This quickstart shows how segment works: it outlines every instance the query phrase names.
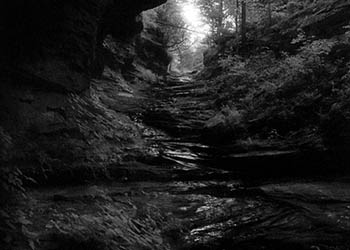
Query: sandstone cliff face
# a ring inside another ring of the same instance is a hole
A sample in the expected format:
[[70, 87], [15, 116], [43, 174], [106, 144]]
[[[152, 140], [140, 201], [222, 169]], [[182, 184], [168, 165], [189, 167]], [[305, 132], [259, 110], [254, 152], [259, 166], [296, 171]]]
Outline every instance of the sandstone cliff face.
[[42, 0], [35, 1], [13, 0], [3, 5], [0, 11], [0, 26], [3, 35], [0, 44], [0, 50], [3, 55], [2, 60], [5, 65], [11, 64], [11, 66], [41, 78], [57, 88], [64, 90], [78, 92], [88, 88], [90, 72], [96, 58], [96, 48], [101, 45], [106, 35], [111, 33], [114, 37], [127, 39], [142, 31], [142, 21], [137, 17], [141, 11], [154, 7], [166, 1], [163, 0], [141, 1], [94, 0], [60, 1], [52, 0], [48, 1]]
[[[137, 89], [148, 82], [156, 80], [156, 74], [147, 69], [146, 57], [139, 55], [144, 43], [148, 43], [163, 55], [164, 69], [168, 61], [167, 56], [159, 44], [152, 42], [139, 35], [143, 28], [142, 19], [139, 15], [143, 10], [162, 4], [165, 0], [139, 1], [121, 0], [34, 1], [14, 0], [1, 7], [0, 30], [4, 35], [0, 42], [0, 53], [3, 55], [0, 60], [1, 71], [0, 78], [0, 114], [1, 160], [4, 164], [15, 165], [26, 169], [30, 168], [38, 172], [38, 176], [44, 176], [53, 169], [74, 173], [77, 169], [95, 166], [105, 167], [117, 165], [127, 154], [140, 154], [142, 143], [139, 130], [128, 114], [140, 108]], [[86, 171], [86, 175], [98, 175], [95, 170]]]

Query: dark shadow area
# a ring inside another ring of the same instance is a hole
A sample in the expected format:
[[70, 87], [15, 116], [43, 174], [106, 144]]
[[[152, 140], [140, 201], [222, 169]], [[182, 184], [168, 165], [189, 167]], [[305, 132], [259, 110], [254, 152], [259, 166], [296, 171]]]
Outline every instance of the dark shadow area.
[[63, 0], [5, 0], [0, 9], [0, 215], [0, 249], [9, 250], [125, 250], [226, 249], [249, 250], [271, 249], [350, 250], [350, 101], [350, 2], [345, 0], [277, 0], [271, 1], [249, 0], [167, 0]]

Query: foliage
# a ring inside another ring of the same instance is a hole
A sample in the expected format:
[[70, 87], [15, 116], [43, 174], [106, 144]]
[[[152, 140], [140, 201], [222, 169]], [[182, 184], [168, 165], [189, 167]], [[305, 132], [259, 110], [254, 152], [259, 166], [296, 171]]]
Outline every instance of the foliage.
[[[211, 27], [211, 37], [207, 40], [210, 42], [217, 42], [220, 38], [239, 34], [240, 37], [245, 36], [245, 32], [251, 30], [267, 28], [283, 20], [315, 3], [313, 1], [291, 0], [276, 0], [272, 1], [266, 0], [205, 0], [203, 1], [197, 1], [197, 3], [200, 7], [203, 14], [206, 18]], [[242, 30], [243, 25], [248, 30]], [[244, 3], [245, 8], [242, 7]]]
[[238, 73], [245, 69], [246, 65], [246, 63], [247, 62], [243, 61], [242, 57], [236, 55], [236, 56], [229, 55], [225, 57], [219, 59], [219, 65], [227, 72], [234, 73]]
[[189, 44], [189, 35], [188, 35], [190, 31], [187, 26], [183, 18], [181, 11], [181, 0], [172, 0], [174, 1], [169, 1], [165, 4], [155, 9], [155, 15], [152, 19], [152, 22], [154, 22], [154, 26], [159, 27], [160, 31], [163, 35], [163, 45], [171, 51], [175, 51], [182, 50], [188, 48]]
[[198, 6], [199, 5], [203, 14], [206, 18], [211, 28], [211, 31], [213, 38], [216, 38], [223, 35], [225, 31], [230, 30], [234, 30], [235, 26], [232, 17], [234, 13], [234, 9], [233, 5], [231, 1], [223, 0], [204, 0], [198, 2]]
[[146, 22], [147, 26], [146, 29], [150, 27], [154, 30], [158, 30], [158, 34], [162, 37], [162, 46], [173, 56], [170, 71], [182, 70], [180, 71], [192, 70], [197, 67], [201, 67], [202, 61], [203, 60], [202, 53], [203, 50], [201, 45], [194, 46], [195, 42], [191, 39], [193, 32], [198, 32], [198, 31], [191, 29], [184, 19], [183, 12], [183, 7], [187, 0], [172, 0], [153, 10], [147, 11], [147, 15], [143, 14], [147, 18]]
[[[297, 38], [293, 40], [292, 44], [298, 44], [299, 49], [295, 54], [282, 53], [282, 56], [276, 56], [274, 52], [268, 49], [258, 50], [246, 57], [235, 55], [231, 48], [227, 47], [218, 59], [218, 63], [222, 71], [212, 84], [218, 91], [219, 97], [216, 102], [220, 109], [224, 107], [231, 107], [232, 111], [237, 111], [241, 114], [240, 125], [251, 131], [250, 135], [265, 138], [271, 138], [271, 134], [279, 136], [273, 138], [288, 138], [298, 130], [315, 131], [311, 133], [318, 133], [324, 118], [329, 116], [329, 112], [333, 104], [348, 98], [350, 90], [348, 82], [349, 76], [349, 58], [344, 56], [350, 49], [346, 42], [346, 37], [342, 39], [317, 39], [313, 37], [307, 37], [304, 33], [300, 32]], [[219, 113], [222, 121], [227, 121], [229, 114], [226, 118], [222, 117], [222, 111], [217, 112], [216, 121]], [[231, 121], [230, 125], [237, 124]], [[336, 51], [344, 51], [344, 54]], [[347, 65], [345, 70], [343, 65]], [[240, 135], [244, 137], [245, 133]]]

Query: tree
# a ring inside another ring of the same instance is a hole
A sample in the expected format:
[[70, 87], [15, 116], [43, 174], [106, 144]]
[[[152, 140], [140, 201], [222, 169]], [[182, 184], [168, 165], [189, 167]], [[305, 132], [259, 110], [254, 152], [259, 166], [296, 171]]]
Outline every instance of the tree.
[[171, 52], [178, 51], [179, 49], [183, 49], [188, 46], [189, 42], [189, 35], [190, 30], [187, 26], [183, 19], [181, 11], [181, 4], [182, 0], [172, 0], [174, 1], [169, 1], [165, 4], [155, 9], [154, 10], [154, 14], [151, 21], [147, 21], [153, 23], [153, 25], [159, 32], [162, 36], [162, 40], [163, 46]]
[[272, 11], [271, 0], [266, 0], [268, 1], [267, 4], [267, 11], [268, 19], [267, 24], [269, 28], [272, 24]]
[[151, 21], [154, 27], [157, 27], [162, 36], [162, 41], [163, 45], [174, 58], [169, 66], [170, 71], [178, 70], [181, 71], [191, 70], [202, 62], [202, 49], [201, 45], [197, 45], [195, 49], [193, 46], [193, 39], [191, 39], [193, 33], [201, 33], [198, 31], [192, 29], [186, 22], [183, 15], [183, 7], [187, 0], [168, 0], [168, 2], [154, 10], [154, 14]]
[[212, 39], [214, 40], [224, 35], [229, 32], [233, 32], [236, 28], [235, 20], [234, 17], [236, 16], [235, 11], [235, 4], [234, 0], [202, 0], [197, 2], [200, 8], [203, 15], [207, 20], [211, 28]]
[[241, 40], [242, 44], [244, 44], [246, 40], [246, 26], [247, 18], [246, 14], [247, 16], [246, 7], [246, 1], [242, 1], [241, 3], [242, 9], [241, 14], [242, 12], [241, 17]]
[[239, 15], [240, 17], [239, 10], [240, 7], [239, 0], [236, 0], [236, 4], [235, 8], [236, 6], [235, 15], [235, 29], [237, 34], [238, 34], [239, 28]]

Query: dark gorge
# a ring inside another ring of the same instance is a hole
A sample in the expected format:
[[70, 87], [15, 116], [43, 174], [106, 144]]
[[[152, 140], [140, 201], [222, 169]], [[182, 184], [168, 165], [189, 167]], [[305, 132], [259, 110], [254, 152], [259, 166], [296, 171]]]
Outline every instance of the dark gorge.
[[128, 249], [203, 249], [276, 250], [289, 249], [350, 250], [350, 156], [350, 2], [346, 0], [316, 1], [285, 0], [261, 1], [198, 0], [7, 0], [0, 4], [0, 248], [6, 250], [58, 250], [87, 249], [91, 250]]

